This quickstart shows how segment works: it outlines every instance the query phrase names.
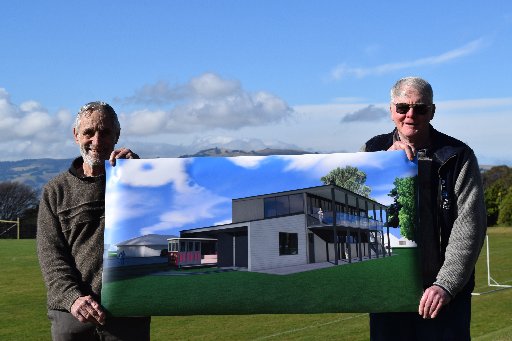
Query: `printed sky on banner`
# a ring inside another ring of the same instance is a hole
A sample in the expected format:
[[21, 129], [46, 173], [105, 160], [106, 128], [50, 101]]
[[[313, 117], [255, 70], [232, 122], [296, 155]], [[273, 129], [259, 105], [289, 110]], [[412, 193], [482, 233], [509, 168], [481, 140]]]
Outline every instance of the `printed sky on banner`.
[[405, 158], [403, 152], [312, 154], [292, 156], [279, 156], [257, 157], [246, 156], [230, 158], [171, 158], [136, 160], [119, 160], [116, 167], [107, 166], [106, 223], [106, 243], [112, 246], [122, 241], [135, 237], [152, 233], [178, 235], [180, 230], [229, 223], [231, 222], [231, 200], [233, 199], [317, 186], [322, 185], [320, 178], [337, 167], [353, 166], [363, 171], [367, 174], [366, 184], [372, 189], [370, 197], [378, 202], [389, 205], [393, 199], [387, 195], [393, 187], [394, 178], [412, 176], [416, 175], [416, 165]]

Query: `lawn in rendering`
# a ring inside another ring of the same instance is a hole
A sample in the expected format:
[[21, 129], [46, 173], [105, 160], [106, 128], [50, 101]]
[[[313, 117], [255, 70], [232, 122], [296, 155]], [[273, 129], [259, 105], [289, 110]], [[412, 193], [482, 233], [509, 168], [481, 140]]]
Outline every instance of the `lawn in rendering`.
[[[417, 163], [408, 161], [402, 152], [379, 152], [375, 153], [314, 154], [287, 156], [129, 160], [119, 160], [116, 167], [107, 167], [105, 250], [102, 303], [111, 315], [161, 315], [302, 313], [415, 311], [421, 292], [421, 276], [418, 270], [418, 249], [414, 241], [414, 227], [400, 226], [409, 239], [389, 234], [386, 224], [393, 214], [390, 208], [397, 198], [388, 194], [395, 192], [400, 196], [414, 198], [416, 190], [413, 180], [417, 174]], [[417, 210], [403, 204], [412, 218]]]

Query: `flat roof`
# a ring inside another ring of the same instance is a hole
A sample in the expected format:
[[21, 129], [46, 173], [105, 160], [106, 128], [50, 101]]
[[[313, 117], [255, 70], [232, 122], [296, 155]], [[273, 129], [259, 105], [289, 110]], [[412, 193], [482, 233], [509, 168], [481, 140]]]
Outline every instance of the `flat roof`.
[[189, 238], [169, 238], [168, 241], [178, 240], [179, 241], [217, 241], [217, 239], [211, 238], [197, 238], [191, 237]]
[[[317, 186], [299, 189], [278, 192], [233, 199], [233, 201], [240, 201], [251, 200], [259, 198], [264, 198], [292, 194], [306, 193], [311, 194], [322, 197], [327, 199], [331, 199], [331, 189], [334, 188], [335, 192], [335, 200], [339, 203], [345, 203], [345, 194], [348, 194], [349, 200], [349, 205], [355, 207], [356, 205], [356, 198], [364, 201], [369, 202], [383, 208], [387, 208], [388, 206], [380, 203], [370, 198], [368, 198], [339, 186], [335, 185], [320, 185], [322, 186]], [[365, 208], [364, 206], [359, 208]]]

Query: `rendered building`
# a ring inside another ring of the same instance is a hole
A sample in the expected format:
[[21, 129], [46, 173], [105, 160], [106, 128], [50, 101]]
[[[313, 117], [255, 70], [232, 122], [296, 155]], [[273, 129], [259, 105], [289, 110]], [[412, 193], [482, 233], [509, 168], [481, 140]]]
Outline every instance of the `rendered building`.
[[167, 249], [167, 240], [176, 236], [170, 235], [150, 234], [130, 239], [116, 244], [118, 253], [124, 252], [126, 257], [151, 257], [160, 256], [162, 251], [163, 250]]
[[217, 238], [218, 267], [242, 267], [252, 271], [321, 262], [330, 262], [335, 264], [386, 256], [383, 230], [387, 207], [375, 201], [334, 185], [326, 185], [243, 198], [232, 200], [232, 223], [207, 227], [191, 229], [181, 231], [181, 238]]

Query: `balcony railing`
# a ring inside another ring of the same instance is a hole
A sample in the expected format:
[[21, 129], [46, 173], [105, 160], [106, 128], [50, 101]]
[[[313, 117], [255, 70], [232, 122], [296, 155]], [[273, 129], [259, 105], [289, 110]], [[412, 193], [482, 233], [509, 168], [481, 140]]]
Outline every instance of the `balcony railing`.
[[[383, 222], [368, 218], [349, 214], [341, 212], [336, 212], [336, 225], [341, 226], [353, 228], [358, 228], [362, 229], [382, 231], [384, 227], [384, 223]], [[320, 213], [312, 214], [312, 215], [319, 224], [328, 226], [333, 224], [333, 211], [324, 211]], [[315, 210], [316, 213], [320, 210]]]

